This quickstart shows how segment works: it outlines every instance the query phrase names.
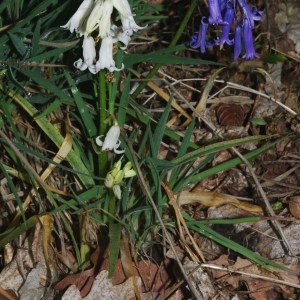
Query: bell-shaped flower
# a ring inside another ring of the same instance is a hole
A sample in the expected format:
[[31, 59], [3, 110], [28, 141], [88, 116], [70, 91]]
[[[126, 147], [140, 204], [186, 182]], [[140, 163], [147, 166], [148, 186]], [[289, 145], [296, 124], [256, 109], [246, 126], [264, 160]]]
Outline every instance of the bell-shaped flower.
[[87, 69], [88, 68], [93, 74], [95, 71], [95, 65], [94, 65], [96, 57], [95, 41], [94, 40], [91, 36], [87, 36], [89, 37], [84, 37], [83, 42], [82, 49], [83, 47], [83, 59], [84, 60], [80, 59], [74, 62], [74, 66], [82, 71]]
[[201, 22], [198, 33], [197, 35], [193, 35], [190, 41], [190, 47], [196, 49], [196, 48], [200, 48], [201, 53], [204, 53], [209, 45], [206, 40], [206, 35], [209, 24], [207, 22], [207, 18], [205, 17], [203, 17], [201, 21]]
[[233, 44], [233, 40], [229, 38], [230, 30], [233, 23], [235, 12], [232, 4], [228, 2], [227, 7], [224, 14], [224, 22], [222, 26], [222, 33], [220, 37], [221, 38], [216, 39], [216, 44], [221, 45], [221, 46], [225, 43], [229, 44], [227, 45], [231, 45]]
[[229, 4], [228, 0], [218, 0], [219, 7], [221, 12], [221, 14], [222, 16], [224, 12], [225, 12], [227, 4]]
[[242, 48], [242, 30], [240, 22], [239, 21], [235, 28], [234, 37], [234, 60], [237, 60], [241, 52]]
[[118, 10], [119, 14], [125, 16], [125, 17], [132, 16], [132, 14], [130, 6], [128, 2], [128, 0], [109, 0], [112, 1], [114, 7]]
[[112, 151], [112, 150], [117, 154], [125, 153], [124, 152], [124, 150], [119, 150], [119, 145], [120, 147], [121, 141], [119, 140], [120, 132], [120, 127], [115, 123], [108, 131], [104, 140], [104, 141], [101, 140], [102, 136], [98, 136], [95, 141], [98, 146], [100, 146], [102, 151]]
[[98, 35], [102, 38], [106, 37], [109, 35], [111, 26], [111, 16], [113, 9], [113, 5], [111, 0], [97, 0], [91, 13], [87, 20], [87, 22], [85, 28], [85, 34], [89, 35], [92, 32], [97, 28], [98, 28], [99, 33]]
[[146, 27], [141, 27], [136, 24], [132, 16], [126, 17], [125, 17], [121, 15], [122, 27], [122, 29], [123, 31], [117, 35], [117, 39], [124, 44], [124, 48], [123, 46], [122, 49], [125, 49], [128, 45], [134, 32], [138, 32], [137, 31], [145, 28]]
[[67, 23], [66, 25], [60, 27], [64, 28], [69, 29], [71, 33], [75, 32], [79, 32], [82, 25], [85, 20], [85, 18], [90, 14], [92, 7], [93, 9], [94, 1], [92, 0], [84, 0], [79, 7], [75, 13], [70, 19]]
[[254, 58], [258, 58], [259, 56], [255, 51], [251, 27], [250, 22], [247, 18], [245, 18], [243, 24], [243, 36], [245, 51], [246, 52], [244, 56], [243, 54], [243, 58], [247, 60], [250, 60]]
[[238, 4], [243, 14], [243, 18], [248, 20], [250, 28], [252, 29], [254, 26], [254, 21], [260, 21], [262, 18], [262, 12], [257, 9], [258, 8], [251, 9], [246, 1], [247, 0], [237, 0], [238, 2]]
[[97, 62], [96, 63], [96, 68], [97, 72], [102, 69], [107, 69], [111, 72], [115, 71], [119, 71], [123, 69], [123, 64], [121, 69], [116, 68], [114, 59], [113, 58], [113, 40], [112, 36], [108, 36], [104, 38], [103, 37], [101, 44], [99, 52], [99, 58]]
[[222, 17], [220, 8], [218, 0], [208, 0], [208, 6], [210, 15], [209, 16], [208, 20], [209, 24], [220, 25], [218, 24], [223, 24], [223, 19]]

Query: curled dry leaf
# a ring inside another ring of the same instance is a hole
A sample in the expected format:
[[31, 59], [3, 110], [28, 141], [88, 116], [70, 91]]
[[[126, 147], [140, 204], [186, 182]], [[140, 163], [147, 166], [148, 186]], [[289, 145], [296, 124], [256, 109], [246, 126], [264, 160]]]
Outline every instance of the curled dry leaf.
[[216, 192], [205, 191], [199, 190], [195, 190], [191, 191], [183, 191], [178, 194], [177, 201], [180, 206], [189, 204], [196, 203], [203, 205], [207, 207], [217, 207], [222, 205], [229, 204], [233, 205], [241, 209], [254, 213], [262, 213], [263, 211], [261, 207], [246, 202], [240, 201], [234, 197], [230, 195], [225, 194]]

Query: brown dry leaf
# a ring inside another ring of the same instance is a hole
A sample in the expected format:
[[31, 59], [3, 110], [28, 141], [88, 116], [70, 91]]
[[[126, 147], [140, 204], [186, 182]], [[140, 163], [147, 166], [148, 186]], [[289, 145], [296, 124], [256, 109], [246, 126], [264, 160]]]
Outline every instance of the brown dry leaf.
[[261, 213], [263, 212], [262, 208], [256, 205], [251, 204], [247, 202], [240, 201], [234, 197], [230, 195], [225, 194], [216, 192], [197, 190], [190, 191], [183, 191], [178, 194], [177, 199], [179, 206], [190, 204], [194, 204], [197, 203], [207, 207], [217, 207], [222, 205], [229, 204], [233, 205], [239, 208], [252, 213]]
[[[1, 287], [7, 290], [11, 289], [15, 292], [19, 292], [21, 299], [42, 299], [43, 296], [53, 296], [54, 291], [48, 288], [50, 282], [57, 280], [58, 274], [57, 268], [52, 263], [48, 268], [44, 258], [43, 247], [42, 226], [38, 222], [35, 228], [26, 238], [23, 243], [21, 243], [17, 250], [13, 260], [7, 265], [4, 268], [0, 274], [0, 279]], [[54, 252], [52, 248], [48, 247], [49, 254], [50, 258], [54, 256]]]
[[[132, 280], [131, 278], [127, 280], [123, 283], [118, 285], [113, 285], [112, 280], [108, 278], [108, 271], [101, 271], [96, 277], [93, 283], [93, 285], [89, 293], [83, 298], [86, 300], [112, 299], [135, 299], [134, 293], [132, 289]], [[66, 291], [62, 297], [63, 300], [83, 299], [78, 290], [76, 285], [71, 285]]]
[[93, 264], [93, 267], [89, 269], [76, 274], [72, 274], [68, 275], [64, 278], [55, 284], [54, 289], [59, 290], [63, 290], [67, 288], [67, 287], [71, 285], [75, 285], [79, 291], [81, 296], [81, 297], [85, 297], [89, 292], [92, 286], [99, 268], [99, 264], [98, 263], [100, 250], [99, 247], [92, 254], [90, 259]]
[[[164, 293], [167, 289], [167, 287], [171, 285], [172, 281], [170, 277], [170, 271], [171, 261], [167, 259], [159, 265], [154, 263], [149, 260], [143, 260], [138, 262], [134, 267], [134, 272], [133, 276], [137, 276], [141, 279], [142, 285], [139, 286], [139, 291], [142, 292], [148, 292], [148, 291]], [[120, 285], [126, 280], [126, 276], [124, 272], [121, 259], [120, 258], [117, 262], [115, 271], [111, 279], [112, 285]], [[108, 259], [105, 259], [101, 267], [101, 271], [108, 270]]]
[[[211, 261], [206, 265], [211, 265], [220, 266], [220, 269], [211, 269], [212, 276], [220, 283], [228, 288], [231, 286], [233, 290], [239, 291], [242, 282], [246, 284], [249, 293], [253, 299], [261, 300], [262, 299], [275, 299], [269, 296], [275, 293], [272, 292], [280, 291], [282, 299], [294, 299], [296, 290], [292, 287], [274, 282], [276, 280], [280, 280], [290, 284], [299, 285], [299, 280], [297, 276], [278, 269], [273, 273], [259, 267], [246, 259], [238, 257], [237, 261], [233, 264], [229, 261], [227, 255], [222, 255], [217, 260]], [[300, 265], [288, 265], [287, 267], [296, 271], [300, 270]], [[262, 276], [269, 280], [265, 280], [260, 278], [255, 278], [255, 275]], [[234, 273], [235, 271], [244, 273], [242, 274]], [[228, 270], [224, 270], [224, 268], [228, 268]]]
[[47, 266], [50, 266], [51, 261], [50, 260], [49, 254], [49, 250], [48, 250], [51, 244], [52, 238], [52, 234], [51, 234], [53, 227], [54, 223], [53, 216], [52, 217], [49, 213], [39, 217], [43, 230], [42, 235], [44, 256], [45, 260]]
[[300, 219], [300, 196], [294, 196], [296, 197], [292, 197], [289, 202], [289, 209], [291, 213], [295, 218]]
[[[277, 236], [271, 228], [271, 232], [267, 232], [266, 231], [267, 235], [259, 235], [256, 247], [252, 250], [259, 252], [263, 256], [273, 259], [277, 258], [286, 257], [286, 249], [283, 247], [282, 242]], [[283, 228], [282, 227], [283, 232], [287, 239], [295, 255], [300, 255], [300, 224], [293, 223]]]

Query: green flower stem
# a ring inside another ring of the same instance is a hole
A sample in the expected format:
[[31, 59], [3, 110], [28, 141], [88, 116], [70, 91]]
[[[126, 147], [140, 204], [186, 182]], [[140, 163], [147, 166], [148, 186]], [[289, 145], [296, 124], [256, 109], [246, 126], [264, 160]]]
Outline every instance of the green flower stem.
[[[175, 46], [179, 40], [182, 35], [183, 31], [184, 31], [191, 16], [196, 6], [197, 6], [198, 0], [192, 0], [190, 7], [180, 25], [175, 35], [168, 48], [171, 48]], [[142, 81], [135, 91], [132, 95], [132, 99], [135, 99], [146, 86], [148, 82], [149, 81], [150, 81], [157, 72], [161, 66], [161, 64], [155, 64], [148, 74], [146, 78], [146, 80]]]
[[[107, 132], [107, 90], [106, 83], [105, 70], [101, 70], [99, 73], [99, 108], [98, 106], [99, 112], [99, 136], [103, 135], [104, 137]], [[108, 154], [109, 153], [100, 151], [98, 155], [98, 174], [100, 178], [105, 178], [106, 175], [108, 170]]]

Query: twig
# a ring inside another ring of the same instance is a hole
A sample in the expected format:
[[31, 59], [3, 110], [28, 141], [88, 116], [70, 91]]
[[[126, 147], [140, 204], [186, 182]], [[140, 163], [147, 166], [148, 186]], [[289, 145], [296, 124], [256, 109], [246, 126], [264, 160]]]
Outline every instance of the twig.
[[272, 278], [256, 274], [239, 271], [229, 267], [224, 267], [206, 263], [204, 263], [199, 266], [199, 267], [212, 269], [224, 271], [228, 272], [229, 274], [234, 273], [250, 277], [250, 278], [254, 278], [269, 281], [275, 283], [293, 287], [299, 289], [300, 287], [300, 285], [285, 281]]

